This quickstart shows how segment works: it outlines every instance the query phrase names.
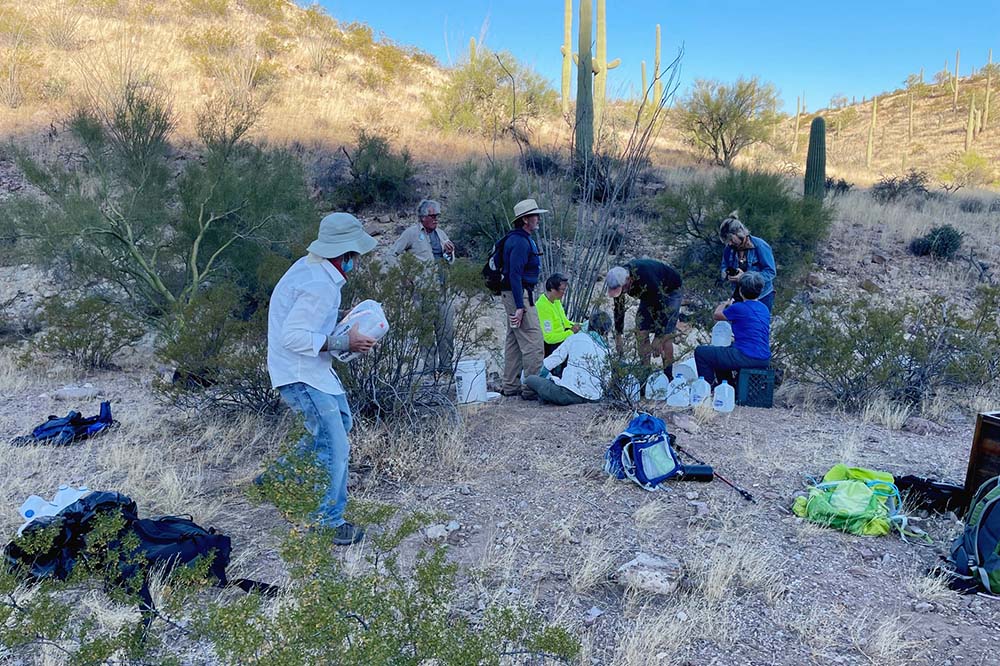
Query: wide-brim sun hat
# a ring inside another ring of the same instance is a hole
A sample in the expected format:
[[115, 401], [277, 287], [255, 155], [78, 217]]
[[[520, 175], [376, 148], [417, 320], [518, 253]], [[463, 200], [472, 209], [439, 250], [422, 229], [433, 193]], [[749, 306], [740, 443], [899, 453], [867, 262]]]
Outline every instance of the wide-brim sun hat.
[[511, 225], [517, 220], [528, 215], [537, 214], [548, 213], [548, 210], [539, 208], [536, 201], [533, 199], [526, 199], [516, 203], [513, 210], [514, 212], [514, 216], [511, 221]]
[[338, 212], [329, 214], [321, 220], [317, 239], [308, 246], [308, 251], [319, 256], [327, 259], [339, 257], [350, 252], [365, 254], [377, 247], [377, 241], [365, 231], [361, 222], [354, 216], [348, 213]]

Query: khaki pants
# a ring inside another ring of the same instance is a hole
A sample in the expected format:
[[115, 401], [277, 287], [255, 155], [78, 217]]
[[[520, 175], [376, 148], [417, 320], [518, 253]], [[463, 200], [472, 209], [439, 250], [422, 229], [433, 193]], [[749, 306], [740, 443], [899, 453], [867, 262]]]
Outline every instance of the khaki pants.
[[522, 369], [526, 377], [538, 374], [542, 364], [544, 344], [542, 332], [535, 307], [529, 304], [526, 294], [524, 300], [525, 307], [520, 328], [510, 328], [509, 319], [517, 311], [511, 291], [502, 291], [502, 298], [505, 311], [507, 316], [506, 327], [504, 376], [502, 389], [504, 393], [513, 393], [521, 390], [523, 396], [530, 397], [535, 395], [534, 390], [527, 386], [522, 387], [520, 377]]
[[424, 371], [453, 372], [455, 302], [451, 300], [445, 300], [438, 304], [429, 304], [434, 307], [423, 308], [424, 316], [434, 320], [434, 342], [428, 346], [424, 354]]

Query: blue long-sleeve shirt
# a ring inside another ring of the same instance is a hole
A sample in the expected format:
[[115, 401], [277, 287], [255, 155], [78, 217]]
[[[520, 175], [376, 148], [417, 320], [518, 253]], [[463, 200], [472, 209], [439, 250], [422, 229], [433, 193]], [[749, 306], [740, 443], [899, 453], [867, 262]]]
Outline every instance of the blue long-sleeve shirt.
[[504, 289], [510, 288], [517, 309], [524, 308], [524, 293], [525, 289], [533, 291], [538, 281], [540, 270], [539, 254], [537, 246], [529, 234], [521, 227], [511, 232], [504, 245], [503, 285]]
[[[776, 275], [776, 266], [772, 249], [768, 243], [759, 237], [749, 236], [754, 247], [747, 250], [747, 272], [756, 272], [761, 275], [765, 283], [764, 288], [758, 299], [762, 299], [774, 291], [773, 281]], [[721, 264], [721, 276], [724, 281], [727, 277], [726, 268], [739, 269], [739, 260], [737, 251], [727, 245], [724, 249]]]

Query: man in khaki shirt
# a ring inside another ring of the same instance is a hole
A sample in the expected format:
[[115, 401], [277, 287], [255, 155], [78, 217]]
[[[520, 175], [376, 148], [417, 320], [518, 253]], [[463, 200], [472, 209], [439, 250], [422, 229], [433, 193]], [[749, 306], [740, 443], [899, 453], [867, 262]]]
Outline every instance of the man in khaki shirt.
[[392, 247], [393, 254], [397, 257], [406, 252], [410, 253], [429, 267], [434, 264], [440, 270], [427, 272], [428, 276], [439, 275], [441, 284], [441, 303], [436, 313], [432, 311], [428, 314], [434, 318], [435, 343], [427, 350], [424, 366], [425, 371], [433, 370], [436, 356], [436, 372], [441, 373], [452, 372], [452, 364], [454, 329], [454, 306], [445, 292], [444, 266], [436, 262], [452, 262], [455, 248], [445, 232], [437, 226], [442, 206], [437, 201], [424, 199], [420, 202], [417, 209], [418, 223], [406, 229]]

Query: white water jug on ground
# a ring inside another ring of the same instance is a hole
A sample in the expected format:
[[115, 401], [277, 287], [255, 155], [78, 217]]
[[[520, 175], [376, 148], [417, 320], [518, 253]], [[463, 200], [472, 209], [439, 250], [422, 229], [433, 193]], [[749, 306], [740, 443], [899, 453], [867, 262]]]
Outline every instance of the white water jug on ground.
[[712, 391], [711, 386], [708, 381], [701, 377], [699, 377], [690, 385], [691, 393], [691, 406], [697, 406], [712, 395]]
[[675, 377], [669, 384], [668, 389], [667, 404], [676, 407], [687, 407], [691, 405], [690, 396], [690, 388], [687, 382], [682, 377]]
[[675, 378], [680, 377], [689, 383], [694, 381], [698, 378], [696, 364], [693, 357], [673, 364], [673, 373]]
[[713, 327], [711, 334], [711, 345], [725, 347], [731, 346], [733, 342], [733, 333], [731, 325], [728, 321], [717, 321]]
[[463, 359], [457, 363], [455, 376], [457, 396], [457, 402], [461, 404], [487, 401], [486, 366], [485, 359]]
[[714, 392], [713, 407], [716, 411], [727, 413], [733, 411], [735, 404], [735, 391], [733, 387], [729, 385], [727, 381], [723, 380], [721, 384], [716, 387]]
[[665, 375], [661, 372], [656, 371], [647, 380], [645, 393], [646, 399], [653, 400], [665, 400], [669, 396], [670, 384]]

